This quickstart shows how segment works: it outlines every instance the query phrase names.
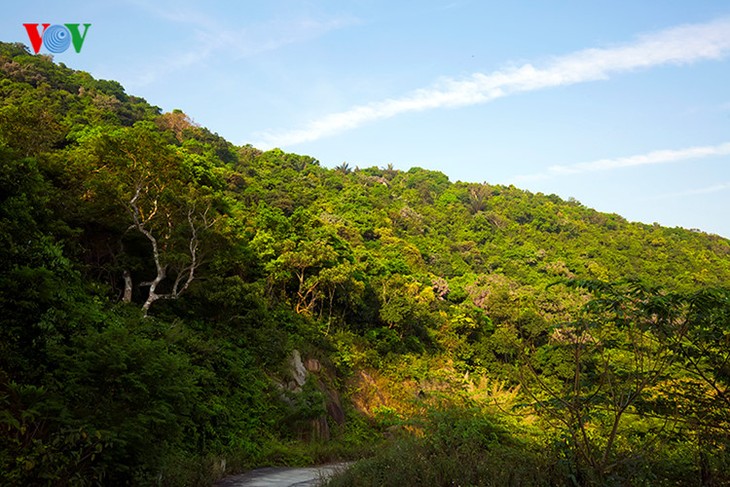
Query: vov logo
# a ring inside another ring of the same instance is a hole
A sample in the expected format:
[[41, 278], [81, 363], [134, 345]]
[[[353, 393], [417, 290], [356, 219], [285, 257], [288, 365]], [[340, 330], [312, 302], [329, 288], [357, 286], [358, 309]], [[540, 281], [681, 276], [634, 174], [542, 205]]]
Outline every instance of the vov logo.
[[[61, 53], [66, 51], [72, 43], [76, 52], [80, 53], [89, 28], [91, 24], [83, 24], [84, 30], [82, 35], [79, 26], [82, 24], [76, 23], [57, 24], [53, 25], [46, 23], [41, 24], [35, 23], [25, 23], [24, 26], [28, 34], [34, 53], [37, 54], [43, 45], [50, 53]], [[39, 31], [39, 25], [42, 25], [42, 31]]]

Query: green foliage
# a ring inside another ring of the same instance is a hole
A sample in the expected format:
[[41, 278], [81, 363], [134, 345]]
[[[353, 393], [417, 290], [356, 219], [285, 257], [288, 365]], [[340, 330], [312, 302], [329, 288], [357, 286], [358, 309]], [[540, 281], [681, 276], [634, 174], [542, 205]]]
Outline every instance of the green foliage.
[[[11, 485], [130, 484], [207, 485], [224, 471], [268, 463], [303, 463], [372, 451], [383, 430], [417, 428], [422, 438], [402, 440], [353, 472], [368, 473], [370, 484], [411, 477], [422, 485], [473, 484], [553, 484], [626, 483], [633, 470], [636, 484], [726, 481], [730, 401], [729, 328], [730, 241], [715, 235], [634, 223], [559, 198], [498, 185], [452, 182], [442, 173], [420, 169], [323, 167], [313, 157], [234, 146], [177, 110], [167, 113], [126, 92], [120, 84], [69, 69], [18, 44], [0, 43], [0, 483]], [[329, 423], [332, 439], [326, 446], [297, 439], [308, 424], [330, 418], [333, 398], [309, 382], [298, 396], [281, 393], [293, 347], [321, 364], [315, 378], [344, 397], [345, 425]], [[507, 425], [500, 412], [464, 408], [418, 416], [433, 397], [459, 397], [471, 386], [470, 373], [522, 390], [511, 414], [523, 419]], [[400, 391], [389, 396], [373, 378], [380, 371], [397, 380]], [[535, 420], [542, 430], [538, 435], [519, 429]]]
[[523, 443], [513, 436], [497, 418], [486, 416], [476, 409], [452, 407], [444, 410], [433, 409], [427, 417], [423, 437], [406, 437], [395, 440], [372, 458], [361, 461], [328, 483], [329, 486], [440, 486], [463, 485], [483, 486], [552, 485], [571, 485], [567, 471], [559, 465], [551, 463], [550, 451]]
[[[726, 361], [726, 352], [707, 344], [700, 351], [695, 344], [707, 342], [696, 335], [707, 329], [708, 320], [713, 320], [711, 327], [719, 335], [728, 322], [723, 318], [728, 309], [727, 291], [704, 291], [687, 295], [663, 291], [634, 280], [616, 283], [586, 280], [566, 281], [567, 286], [589, 290], [594, 297], [585, 304], [583, 313], [577, 320], [554, 327], [548, 341], [524, 340], [525, 353], [521, 361], [521, 380], [536, 412], [561, 434], [568, 448], [578, 476], [588, 483], [616, 482], [620, 471], [644, 468], [657, 444], [678, 442], [677, 431], [693, 432], [695, 446], [679, 439], [685, 448], [698, 449], [700, 461], [691, 467], [702, 480], [724, 474], [710, 466], [711, 462], [724, 462], [723, 448], [716, 441], [725, 442], [729, 438], [728, 421], [723, 412], [727, 410], [727, 387], [720, 364]], [[707, 447], [710, 442], [717, 447], [711, 454]]]

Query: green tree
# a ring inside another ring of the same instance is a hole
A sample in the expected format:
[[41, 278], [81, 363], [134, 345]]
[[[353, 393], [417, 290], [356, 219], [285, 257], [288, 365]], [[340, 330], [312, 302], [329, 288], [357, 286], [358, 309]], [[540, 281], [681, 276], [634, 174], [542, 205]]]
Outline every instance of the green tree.
[[664, 425], [661, 421], [648, 425], [641, 435], [633, 435], [626, 416], [640, 414], [639, 406], [650, 394], [650, 390], [671, 376], [670, 372], [678, 357], [668, 341], [661, 339], [664, 334], [671, 332], [678, 340], [687, 335], [687, 321], [683, 315], [679, 295], [665, 294], [635, 282], [624, 285], [610, 284], [597, 281], [567, 281], [568, 285], [591, 292], [594, 298], [587, 303], [579, 319], [556, 326], [549, 337], [540, 337], [526, 342], [527, 352], [522, 361], [522, 383], [534, 403], [536, 411], [566, 436], [583, 482], [608, 483], [613, 471], [655, 442]]
[[[132, 127], [115, 129], [110, 132], [103, 130], [92, 131], [82, 139], [77, 151], [87, 156], [86, 169], [89, 173], [85, 198], [94, 204], [102, 205], [117, 213], [125, 212], [129, 223], [124, 233], [134, 232], [145, 241], [149, 249], [148, 255], [154, 268], [151, 278], [137, 285], [148, 289], [142, 308], [146, 314], [153, 303], [161, 299], [175, 299], [185, 292], [196, 276], [196, 272], [202, 263], [201, 244], [203, 234], [214, 225], [217, 217], [211, 209], [211, 199], [184, 178], [181, 157], [167, 142], [151, 123], [141, 122]], [[134, 290], [133, 275], [130, 269], [125, 268], [123, 272], [124, 286], [123, 301], [131, 302]], [[143, 268], [140, 273], [149, 276], [149, 272]]]

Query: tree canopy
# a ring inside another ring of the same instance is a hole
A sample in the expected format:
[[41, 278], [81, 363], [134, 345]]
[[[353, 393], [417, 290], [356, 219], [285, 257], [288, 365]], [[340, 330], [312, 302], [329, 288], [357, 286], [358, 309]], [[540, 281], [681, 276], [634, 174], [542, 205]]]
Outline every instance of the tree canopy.
[[[16, 44], [0, 43], [0, 480], [8, 485], [205, 484], [227, 469], [279, 462], [306, 463], [320, 458], [304, 447], [325, 421], [344, 451], [355, 443], [362, 451], [398, 426], [409, 432], [435, 431], [428, 455], [476, 438], [485, 451], [498, 442], [540, 463], [537, 444], [554, 455], [545, 460], [564, 484], [621, 483], [629, 468], [649, 480], [727, 482], [730, 303], [730, 240], [701, 232], [629, 222], [617, 215], [597, 212], [573, 200], [487, 183], [451, 182], [445, 174], [416, 167], [403, 171], [385, 167], [356, 168], [345, 162], [329, 170], [312, 157], [232, 144], [177, 110], [167, 113], [126, 92], [118, 82], [94, 79]], [[290, 392], [288, 366], [293, 350], [301, 350], [317, 380]], [[466, 417], [439, 416], [443, 405], [466, 413]], [[442, 430], [452, 420], [464, 430]], [[508, 435], [509, 424], [522, 439]]]

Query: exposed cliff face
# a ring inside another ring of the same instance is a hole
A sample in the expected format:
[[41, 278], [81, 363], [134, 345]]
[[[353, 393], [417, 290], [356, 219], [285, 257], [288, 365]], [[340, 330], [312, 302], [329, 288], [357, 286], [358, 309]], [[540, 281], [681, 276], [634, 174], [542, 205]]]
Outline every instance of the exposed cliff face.
[[330, 427], [333, 424], [344, 426], [346, 419], [339, 392], [334, 386], [334, 372], [323, 367], [319, 360], [310, 357], [303, 359], [299, 351], [293, 350], [288, 362], [291, 379], [284, 384], [280, 384], [281, 388], [291, 392], [290, 395], [282, 395], [282, 399], [295, 409], [303, 408], [302, 403], [306, 403], [309, 410], [305, 415], [307, 420], [304, 425], [300, 425], [299, 435], [302, 439], [321, 440], [331, 440]]

